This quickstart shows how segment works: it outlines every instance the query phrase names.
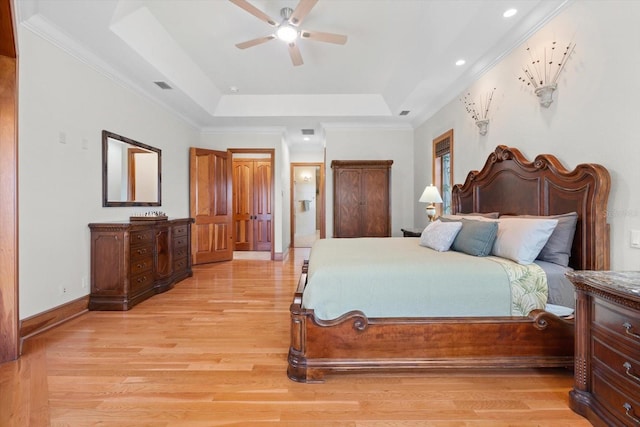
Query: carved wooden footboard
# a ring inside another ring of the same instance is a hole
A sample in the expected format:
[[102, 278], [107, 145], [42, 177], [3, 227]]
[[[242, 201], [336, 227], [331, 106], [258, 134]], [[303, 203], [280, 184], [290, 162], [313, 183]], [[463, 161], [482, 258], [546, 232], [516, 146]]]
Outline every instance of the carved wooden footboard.
[[[542, 310], [534, 310], [526, 317], [367, 318], [362, 312], [353, 311], [331, 321], [316, 320], [313, 311], [302, 307], [302, 294], [307, 281], [308, 265], [306, 261], [291, 306], [291, 340], [288, 359], [288, 375], [292, 380], [304, 382], [322, 381], [325, 374], [339, 371], [390, 370], [432, 368], [569, 367], [573, 365], [574, 345], [574, 326], [572, 320], [563, 319]], [[578, 219], [569, 266], [582, 270], [605, 270], [609, 268], [609, 228], [605, 218], [610, 184], [609, 172], [602, 166], [595, 164], [581, 164], [569, 172], [553, 155], [541, 154], [531, 163], [516, 149], [499, 145], [488, 158], [482, 170], [470, 172], [464, 184], [454, 186], [452, 197], [454, 212], [498, 212], [505, 214], [551, 215], [577, 211]]]

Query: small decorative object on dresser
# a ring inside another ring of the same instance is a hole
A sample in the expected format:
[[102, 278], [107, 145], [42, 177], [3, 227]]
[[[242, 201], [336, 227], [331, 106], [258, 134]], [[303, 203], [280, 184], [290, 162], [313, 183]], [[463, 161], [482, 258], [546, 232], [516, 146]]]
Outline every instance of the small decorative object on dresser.
[[96, 223], [89, 224], [91, 231], [91, 291], [89, 303], [89, 310], [128, 310], [138, 303], [154, 295], [171, 289], [176, 283], [192, 275], [190, 231], [193, 218], [167, 220]]
[[424, 229], [422, 228], [402, 228], [401, 230], [403, 233], [403, 237], [420, 237]]
[[576, 412], [584, 416], [596, 426], [640, 426], [640, 272], [584, 271], [574, 271], [566, 274], [574, 284], [576, 289], [575, 373], [574, 388], [570, 393], [570, 406]]

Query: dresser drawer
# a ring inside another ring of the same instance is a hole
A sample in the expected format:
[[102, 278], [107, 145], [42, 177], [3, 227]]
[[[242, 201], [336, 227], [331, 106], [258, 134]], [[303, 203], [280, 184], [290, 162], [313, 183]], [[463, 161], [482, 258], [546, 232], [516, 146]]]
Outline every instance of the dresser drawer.
[[185, 257], [180, 259], [176, 259], [174, 262], [174, 272], [178, 272], [183, 271], [187, 268], [188, 264], [188, 259], [189, 258]]
[[175, 259], [186, 258], [189, 252], [188, 248], [185, 244], [185, 246], [177, 248], [174, 248], [174, 255]]
[[174, 238], [187, 236], [189, 225], [180, 225], [182, 226], [177, 226], [173, 227], [173, 234]]
[[132, 231], [130, 234], [130, 245], [135, 246], [153, 243], [154, 235], [154, 230], [140, 230], [138, 231]]
[[602, 300], [597, 300], [593, 306], [593, 323], [596, 328], [604, 328], [622, 338], [631, 345], [637, 345], [640, 349], [640, 319], [637, 312], [620, 306], [614, 305]]
[[148, 272], [131, 277], [130, 284], [130, 289], [129, 291], [131, 297], [138, 293], [146, 290], [151, 288], [153, 283], [153, 275], [151, 271], [146, 271]]
[[606, 373], [594, 369], [593, 376], [592, 393], [596, 396], [599, 402], [617, 418], [621, 421], [622, 425], [629, 426], [640, 425], [640, 404], [637, 399], [632, 398], [626, 391], [618, 386]]
[[137, 260], [132, 260], [130, 267], [130, 274], [133, 276], [151, 270], [153, 266], [153, 260], [150, 256], [146, 258], [141, 258]]
[[628, 351], [620, 346], [614, 347], [603, 340], [594, 337], [592, 341], [594, 364], [597, 369], [602, 370], [609, 369], [612, 373], [623, 385], [629, 389], [629, 394], [636, 399], [640, 399], [640, 363], [638, 360], [639, 353]]
[[173, 243], [174, 248], [185, 247], [187, 246], [188, 242], [188, 237], [186, 236], [180, 236], [182, 237], [178, 237], [174, 238], [174, 242]]
[[144, 258], [151, 258], [153, 255], [153, 245], [145, 245], [143, 246], [138, 246], [130, 248], [130, 258], [132, 262]]

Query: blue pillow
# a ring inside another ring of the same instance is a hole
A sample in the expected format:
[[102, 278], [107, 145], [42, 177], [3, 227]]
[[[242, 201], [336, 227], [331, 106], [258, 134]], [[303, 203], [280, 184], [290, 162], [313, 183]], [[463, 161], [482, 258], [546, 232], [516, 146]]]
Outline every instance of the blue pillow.
[[[476, 220], [461, 218], [457, 218], [454, 220], [462, 222], [462, 227], [458, 233], [451, 247], [452, 250], [475, 256], [487, 256], [490, 254], [497, 235], [498, 225], [498, 221]], [[440, 217], [440, 220], [447, 221], [453, 220]]]

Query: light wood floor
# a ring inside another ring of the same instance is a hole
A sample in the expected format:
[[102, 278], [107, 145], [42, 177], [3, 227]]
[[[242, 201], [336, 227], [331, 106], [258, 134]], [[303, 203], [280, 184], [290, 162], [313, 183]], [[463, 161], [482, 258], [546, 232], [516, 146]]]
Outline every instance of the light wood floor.
[[243, 260], [195, 268], [194, 277], [179, 283], [173, 290], [153, 297], [127, 312], [91, 312], [28, 341], [20, 361], [0, 365], [0, 427], [51, 426], [266, 426], [490, 426], [590, 426], [588, 422], [568, 409], [568, 395], [572, 382], [572, 374], [566, 370], [448, 371], [399, 373], [391, 375], [356, 374], [329, 376], [324, 384], [297, 384], [286, 377], [286, 359], [289, 342], [289, 304], [307, 249], [295, 250], [287, 262]]

